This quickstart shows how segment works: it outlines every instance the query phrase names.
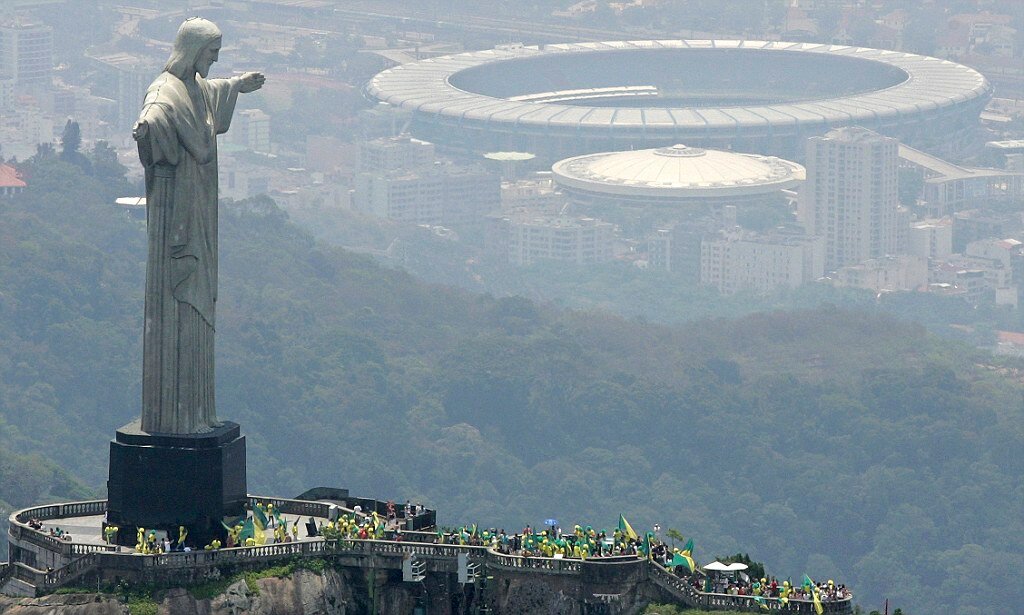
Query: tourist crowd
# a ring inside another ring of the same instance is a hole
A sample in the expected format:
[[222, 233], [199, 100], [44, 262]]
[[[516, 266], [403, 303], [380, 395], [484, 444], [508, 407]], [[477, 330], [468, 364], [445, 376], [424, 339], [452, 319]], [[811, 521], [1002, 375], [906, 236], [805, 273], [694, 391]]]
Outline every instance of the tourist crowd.
[[833, 580], [816, 584], [809, 582], [799, 585], [791, 584], [789, 580], [785, 580], [780, 583], [775, 577], [752, 579], [745, 577], [730, 577], [715, 575], [710, 575], [704, 578], [693, 578], [694, 587], [705, 592], [744, 596], [763, 596], [769, 598], [783, 598], [811, 600], [816, 592], [822, 601], [841, 600], [850, 597], [848, 590], [843, 584], [835, 584]]

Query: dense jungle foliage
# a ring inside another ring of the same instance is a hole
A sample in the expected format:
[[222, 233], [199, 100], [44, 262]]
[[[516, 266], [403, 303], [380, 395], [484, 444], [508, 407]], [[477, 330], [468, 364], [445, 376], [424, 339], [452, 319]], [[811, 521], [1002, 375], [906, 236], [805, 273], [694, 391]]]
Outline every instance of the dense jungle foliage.
[[[440, 523], [519, 528], [548, 518], [612, 528], [621, 512], [638, 531], [657, 523], [695, 538], [698, 563], [717, 553], [747, 552], [780, 579], [809, 574], [850, 584], [867, 611], [889, 598], [911, 613], [987, 614], [1021, 601], [1018, 574], [1024, 567], [1022, 370], [972, 349], [936, 339], [922, 327], [881, 315], [826, 307], [702, 321], [673, 327], [644, 324], [597, 311], [566, 311], [515, 297], [499, 298], [419, 283], [408, 274], [380, 267], [365, 257], [319, 245], [265, 197], [221, 206], [221, 275], [217, 317], [218, 415], [239, 422], [248, 439], [250, 492], [292, 496], [316, 484], [346, 487], [356, 494], [421, 502], [440, 511]], [[88, 495], [82, 485], [102, 496], [112, 431], [139, 413], [145, 225], [115, 208], [113, 198], [133, 191], [114, 170], [42, 155], [20, 166], [30, 189], [0, 204], [0, 506]]]

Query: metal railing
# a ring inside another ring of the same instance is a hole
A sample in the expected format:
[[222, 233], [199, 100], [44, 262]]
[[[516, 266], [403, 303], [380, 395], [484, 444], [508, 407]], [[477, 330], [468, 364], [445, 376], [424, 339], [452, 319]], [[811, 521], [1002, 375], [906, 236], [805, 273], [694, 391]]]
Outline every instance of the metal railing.
[[[709, 610], [767, 611], [780, 611], [808, 615], [816, 613], [811, 600], [791, 599], [784, 605], [776, 598], [764, 598], [763, 603], [750, 596], [743, 596], [702, 592], [656, 563], [652, 563], [650, 570], [650, 579], [679, 600], [691, 607]], [[841, 600], [822, 602], [823, 613], [833, 615], [847, 615], [852, 613], [852, 597]]]
[[700, 592], [699, 592], [683, 579], [672, 573], [660, 565], [655, 563], [650, 566], [650, 573], [649, 578], [676, 598], [691, 607], [699, 607], [701, 602]]
[[27, 523], [34, 518], [43, 521], [75, 517], [103, 515], [107, 509], [107, 500], [92, 500], [88, 501], [61, 503], [34, 507], [16, 511], [9, 516], [9, 534], [16, 542], [26, 542], [41, 547], [66, 559], [94, 552], [116, 551], [116, 545], [78, 543], [51, 536], [47, 532], [31, 528]]
[[513, 570], [541, 571], [556, 574], [578, 574], [582, 569], [582, 560], [541, 557], [531, 557], [503, 554], [492, 550], [488, 552], [487, 563], [496, 567]]
[[270, 498], [249, 495], [250, 502], [260, 501], [265, 506], [268, 504], [273, 504], [275, 508], [284, 514], [292, 514], [304, 517], [311, 517], [328, 518], [330, 505], [322, 502], [281, 498]]
[[[782, 611], [807, 615], [815, 614], [816, 610], [811, 600], [797, 599], [791, 599], [784, 605], [776, 598], [764, 598], [763, 606], [752, 596], [744, 596], [710, 593], [700, 593], [701, 599], [700, 607], [713, 610], [735, 610], [762, 611], [766, 609], [770, 611]], [[823, 613], [827, 615], [847, 615], [852, 613], [852, 598], [846, 598], [841, 600], [829, 601], [822, 601]]]
[[23, 509], [12, 513], [10, 520], [25, 524], [32, 518], [42, 520], [99, 515], [105, 514], [107, 510], [107, 500], [90, 500], [88, 501], [59, 503]]

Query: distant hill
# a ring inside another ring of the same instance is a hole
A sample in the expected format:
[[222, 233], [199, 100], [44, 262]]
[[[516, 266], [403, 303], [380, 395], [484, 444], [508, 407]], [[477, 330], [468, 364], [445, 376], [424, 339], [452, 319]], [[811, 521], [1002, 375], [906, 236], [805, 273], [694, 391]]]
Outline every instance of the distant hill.
[[[868, 611], [888, 596], [909, 613], [989, 613], [1019, 602], [1016, 572], [1024, 568], [1022, 395], [1014, 365], [993, 365], [990, 357], [933, 338], [923, 328], [878, 315], [828, 308], [704, 321], [681, 327], [646, 325], [599, 312], [567, 312], [518, 298], [495, 298], [422, 283], [358, 255], [320, 246], [266, 198], [223, 205], [221, 217], [221, 282], [218, 306], [218, 414], [241, 424], [248, 439], [250, 491], [291, 496], [320, 483], [343, 486], [358, 494], [417, 500], [440, 509], [441, 523], [477, 523], [514, 529], [549, 518], [610, 528], [622, 512], [637, 530], [659, 524], [695, 538], [697, 561], [745, 551], [781, 578], [810, 574], [851, 584]], [[0, 422], [0, 449], [43, 455], [102, 493], [109, 437], [138, 411], [145, 225], [114, 210], [112, 198], [127, 189], [48, 158], [23, 168], [31, 189], [16, 199], [0, 202]]]

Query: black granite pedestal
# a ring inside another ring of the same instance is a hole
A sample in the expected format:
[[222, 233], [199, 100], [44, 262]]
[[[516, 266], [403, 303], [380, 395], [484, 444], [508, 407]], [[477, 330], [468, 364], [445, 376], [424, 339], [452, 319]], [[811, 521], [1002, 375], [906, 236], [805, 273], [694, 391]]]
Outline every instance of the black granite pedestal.
[[221, 523], [224, 518], [242, 516], [247, 501], [245, 440], [237, 423], [227, 422], [207, 433], [187, 434], [143, 433], [137, 420], [117, 430], [110, 447], [107, 522], [119, 527], [118, 542], [130, 546], [135, 544], [137, 528], [167, 530], [174, 541], [177, 537], [179, 525], [188, 528], [189, 534], [186, 544], [200, 548], [214, 538], [223, 539], [224, 531]]

